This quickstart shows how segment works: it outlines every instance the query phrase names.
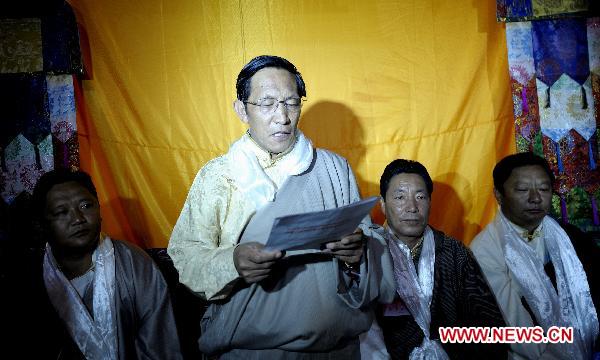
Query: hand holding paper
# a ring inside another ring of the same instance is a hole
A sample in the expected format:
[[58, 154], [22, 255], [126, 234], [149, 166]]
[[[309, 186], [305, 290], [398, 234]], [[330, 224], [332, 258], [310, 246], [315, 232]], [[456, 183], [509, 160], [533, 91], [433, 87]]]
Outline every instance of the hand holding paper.
[[[322, 244], [340, 239], [347, 236], [355, 231], [360, 223], [368, 214], [377, 201], [378, 197], [373, 197], [341, 207], [317, 212], [313, 212], [279, 217], [274, 221], [269, 238], [266, 244], [266, 248], [273, 250], [320, 249]], [[350, 235], [352, 239], [346, 240], [352, 243], [355, 241], [354, 236]], [[336, 247], [342, 246], [347, 247], [348, 243], [344, 244], [338, 244]]]
[[348, 264], [355, 264], [360, 262], [363, 253], [364, 239], [362, 229], [358, 229], [352, 234], [348, 235], [337, 241], [326, 243], [326, 249], [323, 251], [330, 253], [335, 257]]
[[263, 244], [255, 242], [239, 244], [234, 251], [234, 264], [239, 275], [248, 283], [253, 283], [258, 282], [266, 278], [270, 273], [275, 262], [283, 256], [282, 251], [270, 250], [272, 251], [266, 250]]

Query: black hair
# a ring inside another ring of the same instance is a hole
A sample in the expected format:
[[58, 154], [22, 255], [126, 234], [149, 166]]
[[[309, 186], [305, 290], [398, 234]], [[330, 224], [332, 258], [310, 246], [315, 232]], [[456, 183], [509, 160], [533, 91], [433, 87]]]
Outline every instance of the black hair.
[[32, 209], [35, 215], [41, 219], [45, 209], [46, 203], [46, 198], [53, 186], [64, 183], [71, 182], [75, 182], [86, 188], [97, 200], [98, 198], [96, 189], [89, 174], [83, 171], [78, 170], [56, 169], [43, 174], [37, 182], [33, 192], [32, 203]]
[[540, 166], [547, 174], [550, 179], [552, 185], [554, 185], [555, 177], [548, 163], [545, 159], [530, 152], [524, 152], [506, 156], [506, 157], [499, 161], [494, 168], [493, 175], [494, 186], [496, 190], [500, 192], [500, 194], [504, 195], [504, 184], [510, 176], [512, 172], [515, 168], [526, 166]]
[[267, 55], [262, 55], [254, 58], [243, 67], [238, 76], [236, 83], [237, 99], [243, 102], [247, 101], [250, 95], [251, 87], [251, 79], [260, 69], [271, 67], [283, 69], [294, 75], [297, 87], [298, 94], [301, 98], [306, 96], [306, 90], [304, 81], [300, 73], [292, 63], [285, 59], [277, 56]]
[[396, 159], [387, 165], [380, 179], [380, 192], [381, 196], [385, 201], [385, 196], [387, 192], [391, 179], [396, 175], [404, 173], [415, 174], [421, 176], [425, 183], [429, 195], [431, 196], [433, 189], [433, 182], [426, 168], [422, 164], [417, 161], [404, 159]]

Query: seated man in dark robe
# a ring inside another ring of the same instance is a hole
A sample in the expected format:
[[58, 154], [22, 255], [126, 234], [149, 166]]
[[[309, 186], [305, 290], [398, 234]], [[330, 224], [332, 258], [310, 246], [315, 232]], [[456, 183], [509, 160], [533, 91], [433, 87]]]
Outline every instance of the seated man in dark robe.
[[44, 235], [47, 241], [44, 253], [32, 262], [31, 277], [23, 306], [29, 308], [22, 312], [22, 324], [27, 326], [26, 346], [18, 348], [19, 358], [48, 359], [182, 359], [180, 347], [167, 286], [159, 270], [147, 254], [137, 246], [126, 242], [112, 239], [101, 232], [101, 216], [96, 190], [89, 175], [80, 171], [55, 170], [42, 175], [35, 188], [33, 199], [34, 209], [40, 219]]
[[554, 176], [546, 160], [531, 153], [520, 153], [505, 157], [493, 168], [494, 193], [500, 208], [495, 218], [473, 241], [470, 246], [488, 281], [499, 303], [508, 326], [529, 327], [540, 326], [546, 333], [551, 326], [574, 327], [574, 343], [547, 343], [517, 342], [511, 345], [510, 359], [592, 359], [593, 346], [598, 336], [598, 319], [594, 304], [594, 285], [598, 280], [593, 268], [600, 257], [591, 239], [572, 225], [558, 223], [548, 215], [551, 207]]
[[390, 163], [385, 169], [380, 182], [381, 206], [387, 220], [387, 227], [381, 231], [388, 243], [393, 260], [397, 294], [394, 304], [381, 305], [377, 313], [377, 321], [382, 331], [387, 351], [393, 359], [436, 359], [457, 358], [506, 359], [507, 347], [503, 344], [461, 343], [441, 343], [438, 328], [443, 327], [500, 327], [505, 325], [501, 313], [494, 297], [479, 267], [469, 251], [461, 243], [428, 225], [433, 183], [425, 167], [416, 161], [399, 159]]

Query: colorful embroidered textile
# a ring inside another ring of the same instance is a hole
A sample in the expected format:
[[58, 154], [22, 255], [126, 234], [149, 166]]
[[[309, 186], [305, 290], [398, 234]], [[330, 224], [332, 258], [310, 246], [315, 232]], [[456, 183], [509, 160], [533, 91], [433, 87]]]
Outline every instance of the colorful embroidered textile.
[[0, 108], [4, 109], [7, 121], [2, 121], [2, 133], [0, 137], [0, 146], [2, 158], [2, 168], [0, 174], [2, 181], [1, 195], [3, 201], [9, 204], [23, 191], [31, 192], [40, 175], [56, 167], [78, 167], [78, 156], [75, 115], [75, 108], [72, 75], [45, 75], [41, 72], [31, 74], [8, 74], [0, 75]]
[[538, 0], [497, 0], [497, 17], [498, 21], [510, 22], [511, 21], [524, 21], [538, 19], [556, 18], [575, 15], [583, 15], [591, 13], [590, 1], [582, 0], [560, 0], [556, 1]]
[[597, 204], [600, 200], [600, 172], [598, 168], [598, 123], [600, 104], [600, 18], [571, 18], [563, 19], [506, 23], [509, 68], [513, 99], [516, 134], [517, 152], [532, 151], [548, 159], [557, 177], [556, 190], [557, 194], [553, 200], [554, 215], [579, 226], [584, 230], [597, 230], [600, 226]]
[[27, 19], [4, 19], [0, 21], [0, 34], [2, 34], [0, 45], [0, 73], [7, 73], [30, 72], [41, 71], [43, 67], [41, 29], [41, 23], [40, 19], [25, 18]]
[[79, 149], [77, 137], [73, 74], [82, 74], [82, 67], [77, 26], [73, 12], [69, 5], [65, 3], [43, 14], [31, 13], [36, 17], [0, 19], [0, 107], [1, 111], [0, 132], [0, 201], [3, 220], [0, 224], [0, 241], [9, 236], [9, 228], [23, 229], [23, 220], [16, 208], [24, 208], [36, 182], [42, 174], [56, 167], [65, 168], [79, 168]]

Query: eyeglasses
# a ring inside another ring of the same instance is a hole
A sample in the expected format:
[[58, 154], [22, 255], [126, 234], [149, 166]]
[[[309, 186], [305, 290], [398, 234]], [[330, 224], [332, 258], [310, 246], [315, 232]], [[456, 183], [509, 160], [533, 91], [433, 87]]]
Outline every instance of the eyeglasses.
[[295, 98], [291, 98], [284, 100], [280, 101], [274, 98], [264, 98], [255, 103], [247, 101], [243, 103], [252, 105], [260, 107], [261, 112], [266, 114], [275, 112], [281, 102], [285, 106], [286, 110], [290, 113], [295, 113], [299, 112], [301, 108], [303, 103], [307, 99]]

